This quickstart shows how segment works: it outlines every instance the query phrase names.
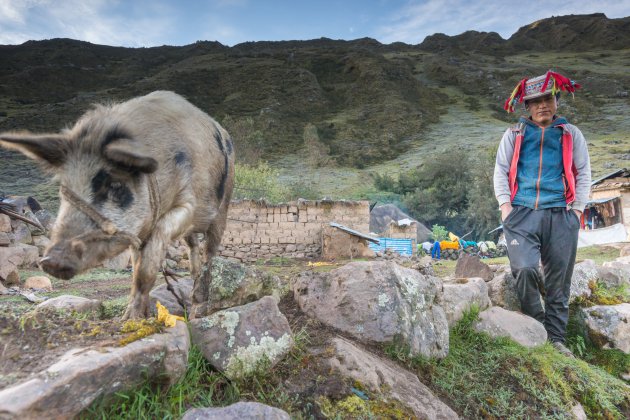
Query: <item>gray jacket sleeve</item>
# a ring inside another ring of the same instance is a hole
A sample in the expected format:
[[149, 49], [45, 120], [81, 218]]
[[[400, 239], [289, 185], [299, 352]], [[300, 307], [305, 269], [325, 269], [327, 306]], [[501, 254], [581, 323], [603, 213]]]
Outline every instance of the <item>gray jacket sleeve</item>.
[[514, 130], [508, 127], [502, 138], [497, 153], [493, 179], [494, 181], [494, 192], [500, 206], [505, 203], [509, 203], [511, 194], [510, 191], [508, 177], [510, 167], [514, 151], [514, 145], [516, 134]]
[[583, 212], [589, 198], [591, 183], [591, 174], [590, 159], [586, 141], [580, 130], [575, 126], [567, 123], [566, 127], [571, 132], [573, 139], [573, 161], [578, 173], [576, 177], [576, 181], [575, 200], [571, 204], [571, 208], [578, 210]]

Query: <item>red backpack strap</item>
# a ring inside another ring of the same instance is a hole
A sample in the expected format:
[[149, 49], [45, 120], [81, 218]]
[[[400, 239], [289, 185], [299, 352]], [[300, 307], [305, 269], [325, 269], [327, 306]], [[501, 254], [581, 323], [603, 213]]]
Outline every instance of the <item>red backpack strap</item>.
[[511, 195], [510, 197], [510, 201], [513, 201], [518, 189], [518, 186], [516, 182], [517, 168], [520, 155], [520, 151], [522, 143], [524, 136], [525, 125], [521, 123], [512, 128], [512, 131], [517, 133], [514, 145], [513, 157], [511, 162], [508, 176], [509, 186]]
[[575, 195], [576, 179], [578, 172], [573, 160], [573, 138], [571, 133], [563, 123], [556, 126], [563, 130], [562, 139], [562, 148], [563, 166], [566, 183], [565, 195], [567, 204], [572, 203], [575, 199]]

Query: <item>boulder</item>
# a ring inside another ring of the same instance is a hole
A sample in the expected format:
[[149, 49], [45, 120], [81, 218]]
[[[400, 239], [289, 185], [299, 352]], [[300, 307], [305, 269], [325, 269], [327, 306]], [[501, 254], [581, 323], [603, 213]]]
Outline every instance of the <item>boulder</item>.
[[289, 324], [285, 316], [279, 311], [276, 299], [266, 295], [260, 300], [241, 306], [220, 311], [206, 317], [195, 319], [190, 322], [193, 343], [199, 347], [207, 360], [217, 369], [224, 372], [228, 377], [233, 378], [245, 377], [262, 369], [268, 369], [277, 363], [291, 348], [293, 344], [293, 339]]
[[600, 305], [581, 309], [581, 320], [588, 336], [592, 342], [602, 348], [616, 348], [627, 354], [630, 354], [630, 303], [623, 303], [616, 305]]
[[182, 420], [290, 420], [290, 416], [284, 411], [280, 409], [255, 402], [239, 402], [226, 407], [195, 408], [190, 409], [184, 413]]
[[547, 333], [543, 324], [528, 316], [498, 307], [493, 307], [480, 313], [479, 319], [474, 325], [475, 330], [488, 333], [492, 337], [508, 337], [520, 344], [526, 347], [532, 347], [540, 345], [546, 342], [547, 338]]
[[254, 301], [269, 295], [279, 298], [282, 293], [280, 281], [278, 277], [259, 271], [238, 262], [231, 261], [224, 258], [216, 257], [212, 259], [212, 282], [210, 288], [210, 297], [209, 308], [210, 312], [222, 309], [246, 304]]
[[455, 272], [455, 278], [471, 278], [475, 277], [482, 278], [485, 282], [492, 280], [494, 276], [494, 273], [490, 267], [482, 261], [478, 256], [463, 253], [457, 261]]
[[0, 282], [0, 295], [4, 295], [9, 294], [9, 290]]
[[44, 276], [31, 276], [26, 279], [23, 285], [23, 288], [28, 289], [37, 289], [49, 291], [53, 290], [52, 282], [48, 277]]
[[457, 283], [444, 283], [443, 296], [441, 300], [441, 305], [445, 311], [449, 327], [453, 326], [462, 318], [465, 311], [471, 308], [472, 305], [476, 305], [480, 310], [484, 310], [492, 305], [488, 293], [488, 287], [483, 278], [469, 278]]
[[11, 222], [13, 237], [13, 242], [15, 243], [32, 244], [32, 237], [31, 232], [27, 224], [20, 220], [12, 220]]
[[17, 269], [24, 259], [24, 252], [20, 248], [12, 247], [0, 247], [0, 281], [4, 282], [4, 284], [8, 286], [15, 283], [17, 281], [19, 284], [19, 275], [17, 275]]
[[610, 289], [617, 288], [625, 286], [630, 288], [630, 264], [627, 264], [616, 261], [612, 261], [608, 262], [603, 262], [602, 267], [598, 267], [599, 283]]
[[71, 295], [62, 295], [47, 300], [37, 305], [35, 310], [52, 308], [58, 310], [65, 310], [71, 312], [76, 312], [80, 313], [87, 312], [94, 310], [99, 310], [101, 306], [101, 302], [97, 300]]
[[98, 398], [109, 396], [139, 386], [147, 381], [162, 382], [171, 385], [178, 381], [186, 373], [188, 354], [190, 343], [187, 325], [179, 321], [175, 327], [169, 328], [162, 334], [156, 334], [144, 339], [133, 342], [123, 347], [81, 348], [68, 351], [59, 361], [31, 379], [11, 387], [0, 390], [0, 418], [20, 418], [24, 419], [49, 418], [73, 418]]
[[12, 241], [12, 236], [8, 233], [4, 232], [0, 232], [0, 247], [5, 247], [10, 245]]
[[593, 260], [585, 260], [574, 265], [573, 275], [571, 281], [570, 297], [569, 301], [572, 302], [579, 297], [589, 297], [592, 293], [591, 289], [589, 285], [591, 282], [596, 283], [598, 279], [598, 268], [596, 264]]
[[516, 290], [516, 280], [510, 272], [502, 272], [497, 270], [498, 275], [495, 276], [491, 281], [487, 283], [489, 297], [493, 306], [497, 306], [512, 311], [520, 311], [520, 302]]
[[332, 339], [325, 352], [331, 356], [325, 361], [330, 370], [359, 383], [372, 393], [381, 395], [386, 399], [391, 398], [397, 400], [414, 412], [418, 418], [435, 419], [458, 419], [458, 415], [431, 392], [429, 388], [420, 382], [417, 376], [397, 365], [391, 361], [382, 359], [345, 339], [337, 337]]
[[[156, 302], [158, 301], [168, 309], [171, 314], [180, 316], [184, 316], [184, 309], [179, 303], [177, 299], [172, 292], [167, 289], [168, 285], [166, 284], [162, 284], [152, 289], [149, 295], [150, 297], [150, 309], [155, 316], [156, 312]], [[190, 313], [192, 305], [192, 299], [193, 280], [189, 277], [185, 278], [181, 278], [176, 281], [170, 281], [177, 296], [184, 302], [185, 308], [187, 313]]]
[[8, 272], [12, 271], [16, 268], [29, 268], [36, 267], [39, 259], [39, 252], [36, 246], [21, 244], [15, 244], [15, 246], [5, 247], [0, 247], [0, 278], [5, 278], [4, 275]]
[[4, 214], [0, 214], [0, 232], [6, 233], [10, 233], [12, 231], [11, 224], [11, 220], [9, 216]]
[[[210, 293], [209, 312], [214, 312], [218, 310], [246, 304], [270, 294], [278, 299], [283, 292], [279, 278], [268, 274], [234, 261], [219, 257], [214, 257], [212, 263], [212, 281]], [[156, 287], [150, 292], [151, 308], [155, 308], [155, 301], [159, 300], [172, 314], [183, 315], [183, 309], [171, 292], [167, 290], [167, 285], [163, 284]], [[171, 282], [178, 296], [183, 299], [187, 311], [190, 312], [193, 281], [190, 277]]]
[[402, 267], [390, 261], [376, 261], [372, 262], [354, 262], [327, 273], [304, 272], [293, 283], [294, 296], [302, 311], [326, 324], [348, 333], [360, 340], [370, 342], [391, 342], [397, 339], [409, 346], [412, 354], [421, 354], [428, 357], [445, 357], [448, 353], [448, 323], [443, 309], [439, 304], [442, 291], [442, 281], [436, 277], [422, 275], [418, 271]]

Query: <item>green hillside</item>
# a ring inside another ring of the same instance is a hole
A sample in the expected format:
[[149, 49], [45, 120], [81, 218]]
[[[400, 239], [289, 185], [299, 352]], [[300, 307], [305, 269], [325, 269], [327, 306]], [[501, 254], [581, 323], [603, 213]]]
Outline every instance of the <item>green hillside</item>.
[[[630, 76], [626, 70], [630, 57], [630, 18], [613, 19], [598, 14], [549, 18], [523, 27], [506, 41], [494, 33], [469, 32], [453, 37], [436, 33], [417, 46], [398, 43], [384, 45], [372, 39], [337, 41], [324, 38], [310, 41], [254, 42], [227, 47], [215, 42], [200, 42], [182, 47], [128, 48], [104, 46], [66, 39], [28, 42], [18, 46], [0, 46], [0, 131], [19, 129], [53, 132], [73, 123], [92, 103], [123, 100], [160, 89], [177, 91], [225, 125], [233, 134], [242, 158], [253, 157], [268, 161], [280, 171], [282, 181], [308, 183], [324, 195], [337, 198], [366, 198], [376, 193], [368, 175], [373, 172], [394, 174], [415, 167], [434, 156], [458, 148], [473, 150], [495, 146], [506, 127], [518, 117], [504, 113], [502, 103], [520, 77], [540, 75], [550, 68], [571, 76], [585, 87], [573, 98], [564, 98], [560, 111], [579, 126], [589, 141], [595, 177], [625, 165], [630, 156], [630, 97]], [[41, 182], [47, 179], [29, 162], [16, 153], [0, 150], [0, 193], [35, 194], [45, 202], [54, 202], [55, 192]]]

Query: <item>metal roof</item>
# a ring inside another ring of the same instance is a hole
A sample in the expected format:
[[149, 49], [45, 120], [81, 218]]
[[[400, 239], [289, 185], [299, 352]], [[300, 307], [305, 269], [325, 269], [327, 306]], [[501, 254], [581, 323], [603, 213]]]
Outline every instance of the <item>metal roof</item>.
[[378, 244], [380, 242], [379, 239], [362, 233], [342, 225], [335, 222], [329, 222], [330, 226], [337, 228], [350, 234], [367, 240], [374, 243]]

